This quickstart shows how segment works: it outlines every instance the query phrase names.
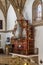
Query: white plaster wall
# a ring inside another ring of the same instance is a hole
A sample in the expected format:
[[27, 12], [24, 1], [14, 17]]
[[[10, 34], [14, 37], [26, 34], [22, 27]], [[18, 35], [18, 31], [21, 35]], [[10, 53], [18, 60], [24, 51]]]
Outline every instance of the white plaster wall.
[[[14, 10], [11, 4], [8, 10], [7, 19], [7, 30], [9, 30], [13, 29], [14, 24], [17, 18]], [[23, 14], [25, 19], [30, 20], [30, 23], [32, 23], [32, 5], [34, 1], [35, 0], [26, 0], [25, 6], [24, 7]]]
[[[35, 43], [36, 45], [35, 46], [39, 48], [39, 61], [42, 60], [43, 61], [43, 26], [38, 26], [38, 27], [35, 27], [35, 30], [36, 32], [35, 32]], [[40, 65], [43, 65], [43, 64], [40, 64]], [[40, 63], [40, 62], [39, 62]]]
[[8, 10], [7, 17], [7, 30], [13, 30], [15, 23], [15, 22], [17, 18], [14, 10], [11, 4]]
[[[25, 6], [24, 7], [23, 14], [25, 19], [30, 20], [30, 23], [32, 23], [32, 8], [33, 2], [36, 0], [26, 0]], [[43, 3], [43, 0], [42, 1]]]
[[[6, 36], [5, 38], [5, 33], [0, 33], [1, 37], [1, 41], [0, 39], [1, 43], [1, 46], [4, 50], [5, 46], [5, 40]], [[0, 20], [4, 21], [3, 22], [3, 29], [1, 30], [0, 28], [0, 31], [4, 31], [5, 29], [5, 19], [2, 11], [1, 10], [0, 8]]]
[[[39, 48], [39, 64], [42, 65], [43, 65], [43, 64], [40, 64], [40, 60], [42, 60], [43, 62], [43, 26], [38, 26], [40, 27], [35, 27], [35, 48]], [[26, 4], [25, 5], [24, 11], [23, 11], [25, 19], [31, 20], [30, 21], [31, 24], [32, 22], [32, 5], [34, 1], [35, 0], [27, 0]], [[42, 0], [42, 1], [43, 1], [43, 0]]]
[[[0, 20], [2, 20], [3, 21], [3, 29], [2, 30], [5, 30], [5, 19], [3, 13], [0, 8]], [[0, 31], [1, 31], [1, 30]]]
[[2, 32], [1, 34], [0, 32], [1, 38], [0, 42], [1, 40], [1, 46], [5, 51], [5, 46], [6, 44], [10, 44], [10, 42], [5, 42], [7, 41], [7, 37], [11, 38], [13, 36], [12, 32], [4, 33]]
[[[13, 35], [12, 32], [8, 32], [7, 34], [6, 32], [6, 41], [7, 41], [7, 39], [9, 36], [10, 40]], [[10, 42], [6, 42], [7, 43], [5, 44], [10, 44]]]
[[24, 7], [23, 14], [25, 19], [30, 20], [30, 23], [32, 23], [32, 5], [34, 1], [35, 0], [26, 0], [25, 6]]
[[5, 49], [6, 39], [6, 34], [4, 33], [0, 33], [1, 37], [1, 41], [0, 39], [1, 43], [1, 47], [4, 49]]
[[6, 44], [10, 44], [10, 42], [5, 42], [7, 41], [7, 37], [11, 38], [13, 36], [12, 32], [4, 33], [2, 32], [1, 34], [0, 32], [1, 38], [0, 42], [1, 40], [1, 46], [5, 51], [5, 46]]

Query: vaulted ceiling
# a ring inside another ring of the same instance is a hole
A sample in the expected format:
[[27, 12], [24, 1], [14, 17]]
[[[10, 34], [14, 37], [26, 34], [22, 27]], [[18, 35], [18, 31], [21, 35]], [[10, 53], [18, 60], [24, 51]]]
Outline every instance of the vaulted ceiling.
[[0, 0], [0, 8], [2, 11], [5, 17], [6, 15], [9, 7], [11, 3], [11, 5], [12, 5], [16, 13], [17, 13], [17, 10], [18, 8], [22, 11], [24, 7], [25, 1], [27, 0]]

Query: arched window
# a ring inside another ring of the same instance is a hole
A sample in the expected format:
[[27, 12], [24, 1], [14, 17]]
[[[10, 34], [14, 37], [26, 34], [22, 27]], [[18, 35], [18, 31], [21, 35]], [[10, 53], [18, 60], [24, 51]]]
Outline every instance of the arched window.
[[35, 20], [42, 20], [42, 7], [40, 3], [37, 8], [37, 19]]
[[38, 24], [42, 23], [42, 1], [40, 0], [35, 0], [32, 7], [32, 21], [34, 25], [40, 25]]

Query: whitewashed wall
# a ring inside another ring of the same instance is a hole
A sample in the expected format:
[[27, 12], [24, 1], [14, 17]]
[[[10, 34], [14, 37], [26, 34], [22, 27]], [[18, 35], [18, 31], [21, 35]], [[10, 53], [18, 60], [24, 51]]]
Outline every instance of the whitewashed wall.
[[[35, 43], [36, 45], [35, 46], [39, 48], [39, 62], [40, 64], [40, 60], [42, 60], [43, 62], [43, 26], [37, 26], [39, 27], [35, 27], [35, 32], [36, 30], [35, 35]], [[39, 65], [43, 65], [43, 64], [41, 64]]]
[[0, 33], [1, 37], [0, 42], [1, 42], [1, 46], [4, 50], [5, 49], [6, 39], [6, 34], [4, 33]]
[[[43, 26], [37, 26], [39, 27], [35, 27], [35, 48], [39, 48], [39, 64], [42, 65], [43, 65], [43, 64], [40, 64], [40, 60], [42, 60], [43, 62]], [[25, 19], [31, 20], [30, 21], [31, 24], [32, 22], [32, 5], [34, 1], [35, 0], [27, 0], [27, 1], [25, 5], [24, 11], [23, 11]], [[43, 0], [42, 0], [42, 1], [43, 1]]]
[[27, 0], [24, 8], [23, 12], [25, 19], [30, 20], [30, 23], [32, 23], [32, 5], [34, 1], [35, 0]]
[[8, 32], [7, 34], [6, 32], [6, 44], [10, 44], [10, 42], [7, 42], [7, 39], [9, 36], [10, 40], [13, 35], [12, 32]]
[[[6, 39], [5, 35], [7, 34], [3, 33], [0, 33], [1, 37], [0, 42], [2, 43], [0, 43], [2, 48], [4, 49], [5, 45], [5, 37]], [[4, 21], [3, 22], [3, 29], [1, 30], [0, 28], [0, 31], [4, 31], [5, 29], [5, 19], [2, 11], [1, 10], [0, 8], [0, 20]]]
[[[3, 29], [2, 30], [5, 30], [5, 19], [3, 13], [0, 8], [0, 20], [2, 20], [3, 21]], [[0, 31], [1, 31], [1, 30]]]
[[15, 23], [15, 22], [17, 18], [13, 7], [12, 6], [11, 4], [8, 10], [7, 17], [7, 30], [13, 30]]

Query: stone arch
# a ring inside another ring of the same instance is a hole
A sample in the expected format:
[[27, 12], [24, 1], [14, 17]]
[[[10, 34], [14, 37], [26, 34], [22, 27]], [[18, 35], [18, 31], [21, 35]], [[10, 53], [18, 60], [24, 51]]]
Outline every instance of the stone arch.
[[42, 3], [42, 0], [35, 0], [33, 3], [32, 8], [33, 6], [33, 8], [38, 6], [39, 3]]

